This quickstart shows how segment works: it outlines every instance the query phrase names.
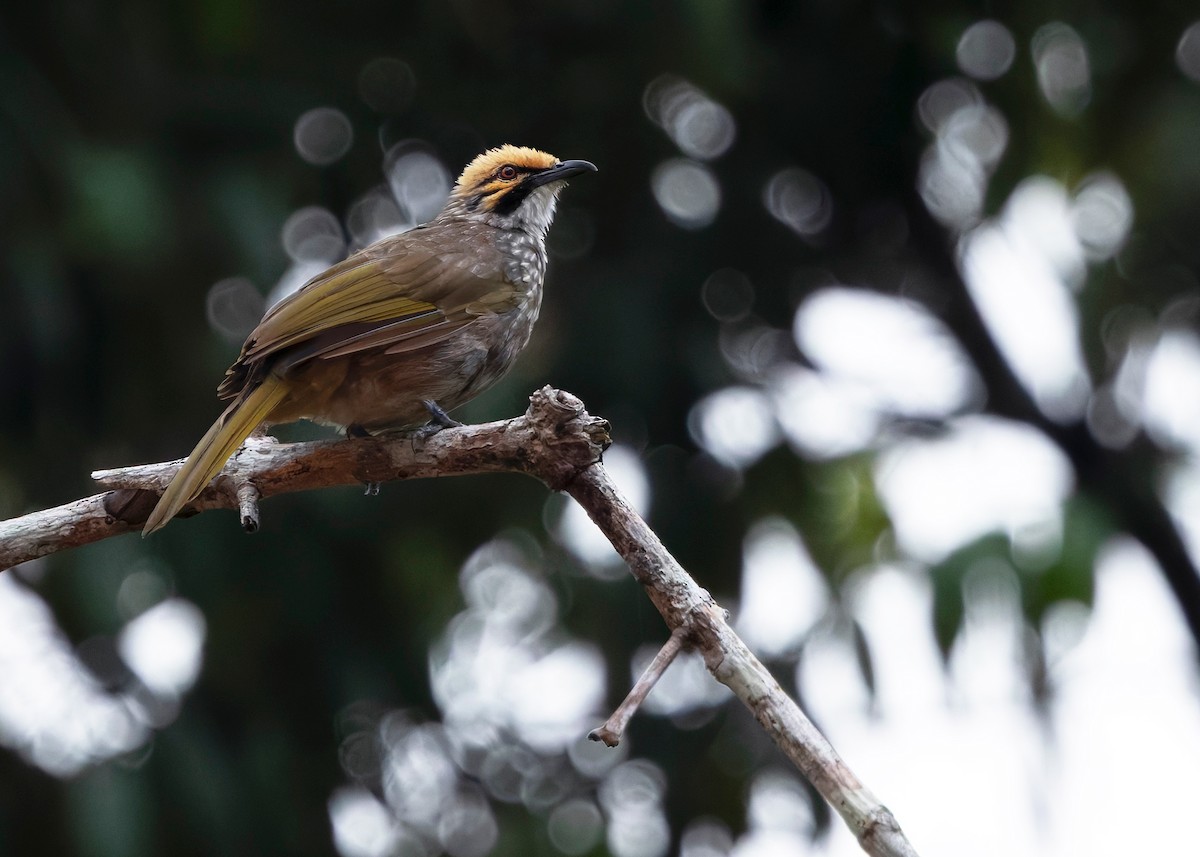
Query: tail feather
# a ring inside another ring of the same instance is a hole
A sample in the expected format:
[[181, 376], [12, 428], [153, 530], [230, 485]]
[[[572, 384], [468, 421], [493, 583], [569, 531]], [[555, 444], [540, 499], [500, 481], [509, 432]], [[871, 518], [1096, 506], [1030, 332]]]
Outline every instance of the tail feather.
[[144, 526], [143, 537], [161, 528], [204, 489], [212, 478], [220, 472], [226, 462], [251, 433], [286, 396], [287, 388], [278, 378], [268, 377], [264, 382], [233, 402], [202, 438], [162, 495]]

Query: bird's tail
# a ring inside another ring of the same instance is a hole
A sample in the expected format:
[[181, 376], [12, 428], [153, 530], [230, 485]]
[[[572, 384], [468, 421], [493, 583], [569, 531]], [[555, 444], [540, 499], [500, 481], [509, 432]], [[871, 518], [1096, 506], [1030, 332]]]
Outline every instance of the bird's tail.
[[202, 438], [167, 487], [144, 526], [143, 537], [162, 527], [202, 491], [212, 478], [220, 472], [225, 463], [251, 433], [287, 395], [286, 385], [275, 376], [268, 376], [261, 384], [234, 400]]

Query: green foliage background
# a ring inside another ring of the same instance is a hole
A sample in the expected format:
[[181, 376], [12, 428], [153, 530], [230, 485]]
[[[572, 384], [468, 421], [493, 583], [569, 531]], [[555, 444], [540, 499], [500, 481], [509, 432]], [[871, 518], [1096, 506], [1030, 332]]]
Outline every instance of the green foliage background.
[[[736, 594], [743, 535], [765, 513], [795, 522], [834, 588], [876, 553], [889, 524], [871, 490], [868, 458], [812, 463], [780, 448], [749, 470], [736, 494], [711, 478], [687, 432], [687, 412], [700, 397], [735, 380], [718, 352], [718, 324], [701, 305], [700, 285], [717, 268], [739, 269], [756, 285], [755, 316], [783, 332], [805, 293], [831, 278], [923, 299], [959, 336], [988, 384], [988, 410], [1043, 428], [1076, 464], [1081, 492], [1069, 506], [1066, 548], [1057, 564], [1022, 592], [1031, 627], [1056, 599], [1090, 600], [1093, 551], [1108, 533], [1127, 529], [1195, 575], [1155, 508], [1152, 479], [1165, 455], [1144, 441], [1117, 452], [1100, 448], [1083, 427], [1053, 425], [1033, 407], [983, 333], [954, 274], [952, 240], [929, 218], [914, 188], [925, 137], [913, 112], [924, 88], [955, 71], [954, 46], [964, 27], [995, 9], [968, 3], [503, 2], [313, 3], [213, 0], [59, 0], [0, 11], [0, 515], [7, 517], [93, 493], [90, 470], [183, 455], [219, 410], [212, 389], [237, 350], [207, 326], [203, 301], [212, 282], [241, 273], [266, 290], [286, 267], [278, 229], [294, 208], [319, 203], [338, 213], [381, 178], [382, 149], [407, 137], [426, 141], [452, 171], [486, 147], [509, 141], [595, 162], [601, 170], [567, 190], [562, 211], [588, 243], [586, 254], [554, 260], [537, 341], [508, 380], [466, 410], [466, 419], [495, 419], [522, 411], [526, 394], [547, 382], [571, 391], [614, 422], [615, 438], [644, 452], [654, 491], [652, 522], [694, 577], [719, 596]], [[130, 569], [150, 562], [204, 612], [209, 628], [203, 677], [149, 753], [60, 782], [0, 752], [0, 853], [27, 855], [332, 853], [326, 800], [344, 780], [337, 755], [340, 712], [361, 700], [436, 716], [427, 681], [427, 648], [460, 605], [456, 571], [476, 546], [504, 530], [534, 534], [570, 631], [603, 647], [615, 704], [636, 646], [666, 633], [632, 580], [604, 584], [581, 574], [543, 530], [551, 501], [533, 481], [501, 476], [390, 485], [375, 499], [350, 489], [274, 499], [264, 506], [264, 530], [248, 539], [223, 512], [175, 523], [149, 541], [125, 537], [52, 558], [38, 587], [73, 640], [104, 638], [120, 630], [114, 592]], [[1110, 310], [1131, 304], [1153, 314], [1194, 291], [1200, 263], [1200, 88], [1177, 72], [1172, 52], [1197, 8], [1184, 3], [1016, 3], [1003, 18], [1019, 43], [1013, 71], [984, 89], [1010, 124], [1010, 145], [989, 194], [992, 212], [1022, 177], [1043, 172], [1070, 185], [1099, 167], [1114, 169], [1135, 199], [1138, 266], [1099, 265], [1081, 296], [1088, 362], [1099, 378], [1112, 370], [1095, 330]], [[642, 716], [632, 725], [631, 744], [670, 772], [668, 813], [675, 826], [704, 813], [741, 827], [746, 775], [776, 758], [741, 710], [729, 706], [697, 730]], [[715, 224], [691, 233], [668, 222], [650, 192], [651, 171], [677, 150], [642, 109], [645, 86], [665, 71], [686, 77], [732, 111], [739, 132], [732, 150], [713, 164], [724, 198]], [[1033, 30], [1054, 18], [1071, 22], [1087, 42], [1095, 76], [1093, 101], [1078, 119], [1061, 119], [1040, 101], [1027, 46]], [[766, 178], [793, 163], [819, 174], [834, 194], [836, 218], [820, 247], [801, 242], [762, 206]], [[353, 120], [356, 144], [328, 169], [305, 164], [291, 145], [296, 117], [316, 105], [336, 106]], [[979, 556], [1008, 557], [1005, 538], [976, 543], [933, 569], [938, 640], [949, 647], [962, 617], [962, 573]], [[360, 69], [377, 56], [402, 58], [415, 73], [411, 100], [376, 113], [357, 96]], [[554, 853], [537, 817], [507, 806], [495, 855]], [[882, 251], [868, 225], [870, 212], [885, 204], [905, 213], [907, 240]], [[831, 494], [859, 485], [851, 525], [829, 526]]]

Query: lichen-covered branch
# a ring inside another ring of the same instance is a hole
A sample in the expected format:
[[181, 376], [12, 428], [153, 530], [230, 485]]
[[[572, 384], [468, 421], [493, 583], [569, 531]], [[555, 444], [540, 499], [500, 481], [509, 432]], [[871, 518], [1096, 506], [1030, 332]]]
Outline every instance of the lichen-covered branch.
[[[238, 509], [242, 526], [251, 531], [259, 526], [259, 501], [277, 494], [332, 486], [416, 478], [496, 472], [521, 472], [538, 478], [554, 491], [565, 491], [580, 503], [621, 555], [673, 632], [669, 656], [686, 643], [702, 654], [711, 673], [745, 703], [768, 734], [849, 825], [866, 852], [877, 857], [916, 857], [893, 816], [855, 776], [825, 739], [730, 627], [724, 610], [684, 570], [612, 482], [599, 459], [609, 443], [608, 422], [591, 416], [575, 396], [546, 387], [534, 394], [527, 414], [510, 420], [444, 430], [423, 440], [405, 436], [284, 444], [265, 438], [251, 438], [207, 489], [183, 511], [188, 515], [215, 508]], [[182, 462], [177, 461], [97, 472], [92, 476], [109, 491], [0, 524], [0, 568], [141, 528], [159, 496]]]

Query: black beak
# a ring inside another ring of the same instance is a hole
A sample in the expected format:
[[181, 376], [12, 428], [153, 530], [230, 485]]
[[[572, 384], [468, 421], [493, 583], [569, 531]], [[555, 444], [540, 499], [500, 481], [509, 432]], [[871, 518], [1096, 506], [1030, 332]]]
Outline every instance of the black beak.
[[529, 177], [526, 181], [526, 186], [532, 189], [557, 181], [561, 181], [586, 172], [597, 172], [597, 166], [585, 160], [567, 160]]

